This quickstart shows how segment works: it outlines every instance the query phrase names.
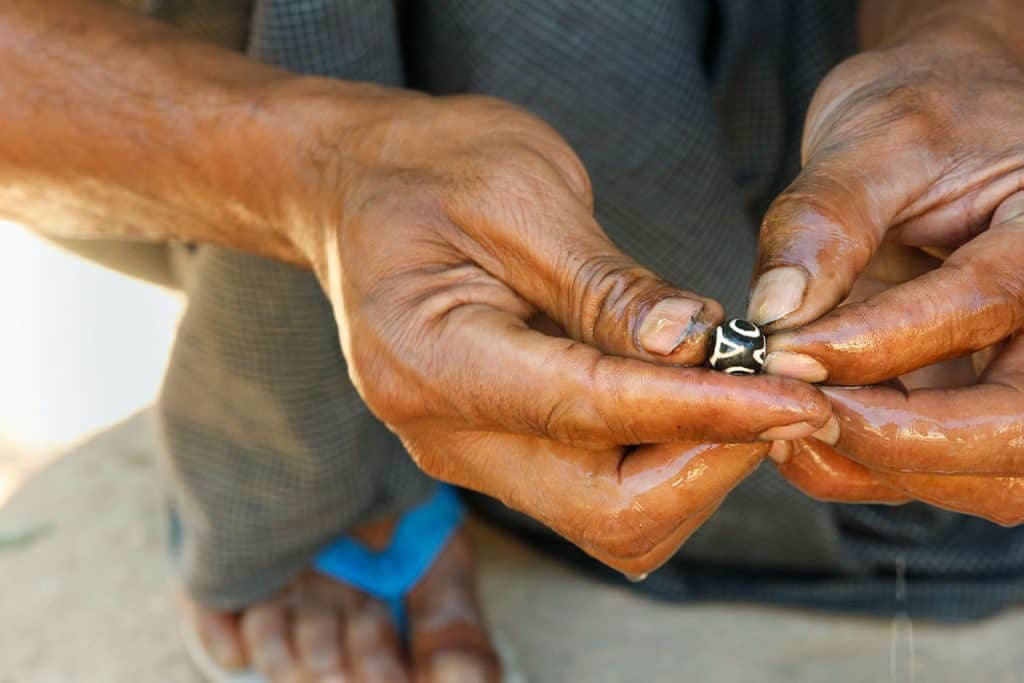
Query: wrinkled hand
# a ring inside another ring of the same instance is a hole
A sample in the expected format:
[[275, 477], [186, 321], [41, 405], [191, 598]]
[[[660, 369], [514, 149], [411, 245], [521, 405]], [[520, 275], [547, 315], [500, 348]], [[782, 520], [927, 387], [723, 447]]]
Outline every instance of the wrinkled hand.
[[[768, 371], [836, 385], [875, 384], [1009, 341], [974, 384], [957, 388], [903, 388], [888, 386], [825, 389], [839, 419], [822, 436], [855, 463], [844, 460], [820, 441], [802, 441], [786, 468], [793, 479], [823, 498], [894, 501], [912, 497], [1012, 525], [1024, 521], [1024, 498], [1017, 475], [1024, 475], [1024, 343], [1017, 336], [1024, 318], [1024, 195], [1013, 195], [1024, 183], [1024, 57], [985, 28], [959, 24], [945, 29], [933, 26], [884, 49], [863, 54], [838, 67], [821, 85], [810, 110], [804, 138], [804, 171], [774, 204], [764, 221], [750, 315], [778, 333], [769, 339]], [[831, 310], [847, 296], [883, 242], [955, 250], [941, 266], [859, 302]]]
[[[951, 509], [975, 514], [1008, 524], [1016, 521], [1021, 508], [1013, 490], [1024, 483], [1023, 478], [982, 475], [978, 476], [908, 473], [869, 466], [850, 460], [834, 448], [841, 434], [838, 421], [833, 420], [814, 438], [776, 443], [771, 451], [784, 462], [776, 462], [779, 471], [804, 492], [818, 499], [840, 502], [900, 503], [915, 499]], [[903, 376], [896, 382], [890, 382], [887, 390], [903, 396], [920, 396], [923, 390], [931, 390], [933, 394], [956, 397], [959, 389], [977, 384], [979, 378], [1004, 347], [999, 345], [971, 355], [934, 364]], [[915, 249], [889, 244], [883, 246], [856, 284], [847, 304], [863, 301], [939, 267], [942, 262]], [[880, 448], [889, 448], [890, 444], [875, 444]], [[860, 422], [857, 427], [864, 429], [867, 424]], [[955, 410], [955, 398], [950, 407]]]
[[702, 362], [708, 332], [723, 316], [718, 303], [672, 287], [615, 248], [594, 220], [588, 178], [576, 156], [551, 128], [514, 107], [487, 98], [432, 98], [411, 96], [358, 130], [324, 131], [324, 140], [343, 135], [348, 155], [343, 168], [326, 167], [321, 175], [345, 188], [325, 232], [311, 232], [300, 239], [334, 307], [350, 375], [372, 411], [400, 436], [419, 465], [432, 476], [491, 495], [543, 522], [603, 562], [630, 574], [644, 573], [662, 563], [713, 512], [727, 492], [759, 464], [773, 435], [808, 435], [829, 418], [828, 400], [807, 384], [784, 378], [738, 378], [680, 365]]

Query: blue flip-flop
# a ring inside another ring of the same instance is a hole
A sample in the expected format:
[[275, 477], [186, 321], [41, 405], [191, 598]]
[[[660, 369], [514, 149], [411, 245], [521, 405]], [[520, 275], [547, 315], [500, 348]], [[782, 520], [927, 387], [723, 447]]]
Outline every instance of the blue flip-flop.
[[396, 525], [389, 545], [381, 550], [372, 550], [352, 538], [344, 537], [324, 549], [315, 556], [312, 567], [317, 571], [363, 591], [387, 604], [401, 633], [405, 634], [407, 625], [403, 598], [431, 567], [463, 520], [464, 512], [456, 491], [448, 485], [439, 485], [433, 495], [424, 503], [407, 511]]
[[[464, 511], [455, 488], [441, 484], [427, 501], [407, 511], [398, 522], [388, 546], [380, 550], [374, 550], [349, 537], [343, 537], [320, 551], [313, 559], [312, 566], [314, 570], [360, 590], [384, 602], [389, 608], [401, 633], [405, 634], [407, 623], [404, 602], [405, 597], [430, 568], [463, 521]], [[183, 635], [187, 651], [199, 670], [210, 683], [267, 683], [263, 676], [251, 671], [230, 671], [218, 665], [204, 650], [192, 619], [183, 619]], [[525, 683], [525, 679], [516, 667], [506, 642], [497, 634], [491, 635], [502, 668], [504, 683]]]

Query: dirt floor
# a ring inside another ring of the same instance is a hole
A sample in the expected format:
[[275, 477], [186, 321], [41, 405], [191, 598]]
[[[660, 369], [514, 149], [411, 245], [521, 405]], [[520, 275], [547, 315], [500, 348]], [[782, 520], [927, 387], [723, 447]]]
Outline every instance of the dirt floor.
[[[1024, 612], [1018, 611], [973, 627], [951, 628], [906, 622], [827, 618], [798, 612], [738, 607], [681, 607], [651, 602], [622, 589], [601, 586], [539, 556], [503, 534], [476, 523], [473, 528], [484, 557], [484, 593], [492, 621], [511, 644], [530, 682], [708, 681], [1024, 681]], [[202, 683], [181, 650], [172, 579], [165, 564], [161, 502], [152, 458], [153, 438], [145, 413], [105, 433], [33, 473], [0, 510], [0, 683]]]

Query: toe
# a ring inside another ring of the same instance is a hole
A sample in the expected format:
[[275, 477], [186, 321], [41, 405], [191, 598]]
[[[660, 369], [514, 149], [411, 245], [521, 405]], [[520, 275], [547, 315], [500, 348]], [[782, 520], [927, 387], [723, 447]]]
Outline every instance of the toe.
[[236, 617], [232, 614], [208, 610], [193, 603], [189, 603], [190, 617], [193, 621], [201, 642], [208, 653], [219, 666], [233, 670], [243, 669], [248, 665], [240, 634]]
[[462, 533], [452, 540], [431, 569], [409, 595], [407, 602], [409, 612], [411, 653], [417, 681], [424, 683], [459, 683], [500, 681], [500, 668], [476, 596], [475, 563], [469, 541]]
[[451, 651], [442, 651], [434, 654], [430, 659], [425, 671], [418, 675], [418, 679], [427, 683], [488, 683], [493, 680], [490, 666], [477, 655], [463, 652]]
[[351, 609], [346, 616], [345, 636], [348, 662], [353, 675], [354, 683], [403, 683], [409, 680], [402, 658], [400, 640], [396, 627], [384, 605], [378, 601], [367, 598], [361, 604]]
[[298, 670], [288, 637], [289, 617], [287, 609], [283, 603], [264, 603], [248, 608], [243, 614], [240, 621], [242, 636], [253, 668], [273, 683], [290, 683], [296, 679]]
[[293, 636], [299, 664], [305, 675], [306, 680], [318, 683], [326, 682], [339, 683], [346, 680], [342, 649], [343, 643], [338, 614], [333, 608], [317, 603], [306, 602], [298, 606], [295, 611]]

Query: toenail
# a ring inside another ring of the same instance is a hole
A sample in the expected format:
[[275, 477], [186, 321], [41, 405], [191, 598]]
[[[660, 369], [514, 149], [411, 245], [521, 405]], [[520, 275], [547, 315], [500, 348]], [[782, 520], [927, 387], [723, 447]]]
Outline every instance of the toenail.
[[216, 635], [211, 637], [209, 645], [213, 659], [221, 666], [227, 668], [238, 668], [239, 664], [236, 649], [226, 638], [220, 635]]
[[288, 663], [290, 656], [286, 646], [283, 642], [276, 640], [272, 640], [258, 645], [253, 654], [253, 658], [261, 664], [263, 668], [272, 671], [276, 671], [283, 665]]
[[339, 652], [335, 649], [327, 647], [309, 651], [307, 655], [307, 663], [309, 667], [317, 671], [323, 671], [337, 668], [339, 661]]
[[487, 668], [479, 659], [460, 653], [440, 653], [431, 657], [429, 681], [436, 683], [487, 683]]

